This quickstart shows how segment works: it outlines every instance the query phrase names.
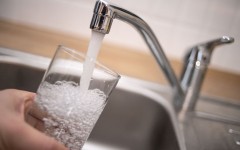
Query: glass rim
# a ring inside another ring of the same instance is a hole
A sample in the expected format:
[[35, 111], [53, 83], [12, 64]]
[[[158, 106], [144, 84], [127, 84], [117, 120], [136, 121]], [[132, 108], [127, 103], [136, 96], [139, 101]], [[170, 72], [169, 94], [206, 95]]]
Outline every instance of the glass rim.
[[[60, 44], [61, 45], [58, 45], [56, 53], [61, 49], [68, 53], [69, 54], [73, 56], [74, 55], [78, 56], [85, 59], [87, 58], [93, 61], [94, 63], [95, 64], [101, 68], [103, 69], [103, 71], [117, 78], [118, 79], [122, 77], [116, 72], [107, 67], [103, 64], [100, 62], [96, 60], [92, 60], [92, 58], [91, 58], [83, 53], [83, 52], [77, 50], [73, 48], [70, 48], [64, 45]], [[76, 57], [74, 58], [78, 59], [80, 58]]]

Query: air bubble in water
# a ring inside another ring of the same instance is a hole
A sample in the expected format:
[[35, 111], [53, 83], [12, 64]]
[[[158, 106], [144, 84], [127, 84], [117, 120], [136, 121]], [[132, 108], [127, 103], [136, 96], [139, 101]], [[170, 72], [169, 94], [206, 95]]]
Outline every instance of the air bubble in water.
[[43, 82], [39, 88], [37, 97], [35, 101], [39, 108], [47, 114], [43, 119], [46, 134], [54, 137], [63, 144], [71, 150], [77, 150], [81, 149], [84, 143], [88, 137], [91, 131], [103, 109], [105, 104], [106, 98], [104, 93], [98, 89], [90, 90], [86, 91], [83, 96], [80, 91], [80, 87], [67, 82], [62, 82], [58, 81], [58, 83], [54, 85], [46, 82]]

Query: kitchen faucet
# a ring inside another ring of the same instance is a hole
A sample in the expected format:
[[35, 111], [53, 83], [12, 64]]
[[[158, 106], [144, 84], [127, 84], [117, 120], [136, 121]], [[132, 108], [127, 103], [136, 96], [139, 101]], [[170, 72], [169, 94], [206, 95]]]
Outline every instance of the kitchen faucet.
[[[142, 19], [136, 15], [131, 12], [106, 1], [102, 0], [97, 0], [95, 4], [93, 16], [91, 21], [90, 28], [95, 31], [105, 34], [108, 34], [111, 28], [112, 23], [114, 19], [118, 19], [130, 24], [140, 33], [147, 45], [151, 51], [160, 67], [162, 68], [163, 72], [173, 88], [174, 94], [173, 101], [173, 105], [176, 111], [179, 112], [186, 101], [185, 100], [186, 95], [191, 96], [188, 92], [189, 89], [196, 90], [200, 88], [201, 84], [194, 84], [193, 80], [195, 79], [191, 76], [197, 76], [192, 73], [188, 76], [189, 73], [184, 74], [183, 80], [186, 81], [181, 84], [177, 78], [162, 48], [155, 35], [147, 23]], [[208, 49], [210, 56], [214, 47], [221, 44], [221, 40], [219, 41], [211, 42], [199, 49], [204, 49], [204, 48]], [[203, 58], [202, 54], [206, 54], [204, 50], [199, 50], [197, 53], [199, 54], [197, 60]], [[198, 73], [195, 68], [191, 68], [192, 72]], [[200, 87], [193, 88], [192, 89], [192, 85], [198, 86]], [[228, 37], [232, 43], [233, 39]], [[189, 77], [189, 80], [185, 79]], [[226, 41], [222, 43], [227, 43]], [[202, 79], [198, 81], [200, 82], [202, 80]], [[200, 47], [202, 46], [197, 46]], [[190, 69], [185, 69], [188, 70]]]
[[226, 36], [222, 36], [222, 37], [217, 39], [200, 44], [197, 45], [191, 48], [187, 53], [185, 58], [185, 62], [182, 73], [181, 78], [181, 86], [185, 94], [185, 97], [183, 106], [182, 110], [185, 111], [193, 111], [195, 107], [203, 81], [204, 78], [211, 58], [212, 53], [215, 47], [225, 44], [231, 43], [235, 40], [231, 37]]

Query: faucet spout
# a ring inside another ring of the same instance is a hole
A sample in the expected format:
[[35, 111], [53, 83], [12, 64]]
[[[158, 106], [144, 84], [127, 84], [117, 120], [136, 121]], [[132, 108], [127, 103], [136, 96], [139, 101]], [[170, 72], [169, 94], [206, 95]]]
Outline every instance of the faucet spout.
[[178, 112], [181, 108], [185, 95], [175, 74], [167, 58], [166, 57], [164, 52], [155, 35], [147, 23], [142, 19], [136, 15], [131, 12], [128, 11], [115, 5], [111, 4], [106, 1], [102, 0], [98, 0], [95, 5], [94, 12], [91, 22], [90, 27], [92, 30], [103, 33], [104, 34], [108, 34], [110, 30], [112, 23], [115, 18], [123, 21], [128, 23], [134, 27], [141, 35], [151, 51], [160, 67], [161, 67], [166, 77], [170, 83], [174, 90], [175, 94], [177, 98], [174, 98], [173, 103], [176, 110]]
[[90, 24], [90, 28], [95, 31], [105, 34], [108, 34], [110, 31], [111, 27], [115, 14], [115, 12], [112, 6], [108, 3], [105, 1], [100, 0], [96, 1], [93, 13], [92, 19]]

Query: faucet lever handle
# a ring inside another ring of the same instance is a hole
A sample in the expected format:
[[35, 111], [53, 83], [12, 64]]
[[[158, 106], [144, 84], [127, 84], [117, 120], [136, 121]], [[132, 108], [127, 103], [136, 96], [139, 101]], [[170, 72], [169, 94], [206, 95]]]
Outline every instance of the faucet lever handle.
[[223, 36], [219, 38], [211, 41], [196, 45], [197, 46], [192, 47], [188, 53], [187, 53], [185, 61], [187, 62], [190, 61], [194, 62], [199, 61], [199, 63], [205, 64], [208, 65], [210, 61], [212, 53], [215, 48], [216, 47], [225, 44], [229, 44], [234, 42], [234, 38], [232, 37], [227, 36]]
[[234, 42], [234, 38], [232, 37], [227, 36], [223, 36], [219, 38], [208, 42], [203, 44], [198, 45], [200, 46], [204, 46], [206, 50], [210, 51], [214, 51], [212, 50], [217, 46], [225, 44], [232, 43]]
[[183, 105], [183, 110], [186, 111], [190, 111], [194, 110], [200, 91], [204, 77], [211, 59], [212, 52], [217, 46], [234, 42], [234, 38], [226, 36], [222, 36], [222, 37], [211, 41], [200, 44], [191, 48], [189, 52], [187, 54], [185, 60], [185, 62], [181, 77], [181, 85], [186, 95], [185, 101]]

